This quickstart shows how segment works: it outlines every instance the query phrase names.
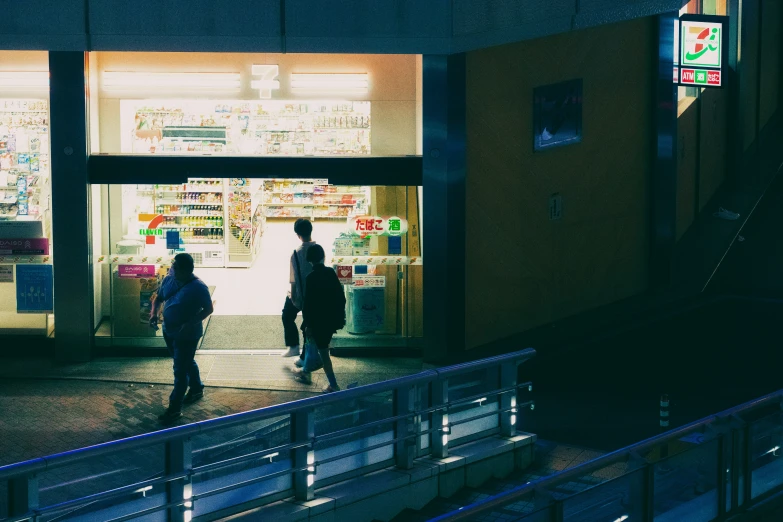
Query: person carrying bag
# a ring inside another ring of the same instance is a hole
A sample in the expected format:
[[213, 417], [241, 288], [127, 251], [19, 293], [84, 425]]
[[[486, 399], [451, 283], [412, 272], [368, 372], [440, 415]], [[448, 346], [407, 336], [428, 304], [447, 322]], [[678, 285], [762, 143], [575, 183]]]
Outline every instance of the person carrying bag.
[[[306, 260], [312, 265], [313, 269], [306, 279], [303, 313], [303, 325], [307, 341], [306, 348], [306, 357], [302, 371], [297, 373], [295, 377], [297, 381], [312, 384], [311, 372], [322, 366], [330, 385], [322, 391], [328, 393], [341, 390], [337, 382], [329, 352], [329, 345], [334, 334], [345, 326], [345, 306], [346, 302], [343, 287], [333, 269], [324, 265], [325, 255], [323, 248], [318, 244], [308, 247]], [[313, 349], [307, 345], [314, 345], [321, 361], [314, 361]]]

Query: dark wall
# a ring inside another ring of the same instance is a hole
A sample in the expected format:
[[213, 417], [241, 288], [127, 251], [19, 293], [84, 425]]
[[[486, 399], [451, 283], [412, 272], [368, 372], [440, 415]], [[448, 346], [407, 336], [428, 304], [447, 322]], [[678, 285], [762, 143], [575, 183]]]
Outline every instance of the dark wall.
[[[581, 312], [637, 294], [646, 290], [649, 234], [649, 191], [653, 154], [653, 108], [652, 103], [653, 61], [656, 50], [654, 19], [648, 18], [473, 52], [467, 55], [467, 199], [466, 203], [467, 347], [472, 348]], [[539, 153], [533, 153], [533, 88], [578, 78], [584, 79], [583, 142]], [[563, 218], [559, 221], [549, 221], [548, 202], [552, 193], [563, 195]]]

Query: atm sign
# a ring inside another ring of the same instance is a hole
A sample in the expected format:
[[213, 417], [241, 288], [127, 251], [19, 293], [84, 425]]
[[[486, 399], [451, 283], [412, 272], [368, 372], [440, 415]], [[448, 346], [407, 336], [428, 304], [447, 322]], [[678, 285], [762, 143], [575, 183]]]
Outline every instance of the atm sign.
[[693, 69], [681, 68], [681, 84], [721, 86], [721, 72], [716, 70], [711, 70]]

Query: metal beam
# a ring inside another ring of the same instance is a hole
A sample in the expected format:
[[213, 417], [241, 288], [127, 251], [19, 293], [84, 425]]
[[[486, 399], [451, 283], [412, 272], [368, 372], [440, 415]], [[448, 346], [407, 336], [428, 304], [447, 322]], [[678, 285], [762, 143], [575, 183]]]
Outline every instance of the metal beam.
[[57, 260], [54, 271], [55, 353], [58, 360], [83, 361], [90, 359], [93, 327], [93, 295], [91, 255], [87, 163], [87, 97], [85, 87], [85, 75], [87, 68], [87, 55], [82, 52], [49, 52], [52, 190], [51, 203], [56, 212], [53, 221], [53, 255]]
[[424, 228], [427, 234], [427, 261], [424, 266], [424, 310], [425, 360], [440, 361], [447, 359], [450, 353], [459, 353], [465, 350], [465, 304], [466, 280], [465, 257], [466, 247], [465, 230], [466, 208], [466, 123], [465, 119], [466, 95], [466, 57], [462, 55], [423, 56], [423, 168]]

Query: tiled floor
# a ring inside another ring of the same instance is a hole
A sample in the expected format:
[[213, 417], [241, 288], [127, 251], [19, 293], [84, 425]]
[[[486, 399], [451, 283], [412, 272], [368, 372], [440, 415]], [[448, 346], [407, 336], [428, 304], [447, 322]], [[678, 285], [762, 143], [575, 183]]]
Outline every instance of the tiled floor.
[[[7, 359], [0, 368], [0, 465], [16, 462], [161, 429], [156, 417], [166, 405], [173, 379], [170, 358], [102, 358], [84, 364], [57, 365], [48, 359]], [[207, 387], [205, 399], [187, 409], [181, 422], [188, 423], [318, 395], [327, 382], [322, 371], [313, 373], [313, 385], [300, 384], [292, 379], [293, 359], [265, 355], [198, 355], [197, 359]], [[373, 383], [419, 372], [424, 367], [419, 359], [359, 359], [334, 357], [333, 362], [340, 385]]]
[[[0, 379], [0, 415], [3, 420], [0, 424], [0, 465], [8, 464], [154, 431], [161, 429], [156, 416], [163, 411], [172, 386], [76, 380]], [[193, 422], [259, 408], [310, 396], [303, 392], [290, 392], [209, 388], [203, 400], [186, 408], [182, 423]]]
[[[71, 379], [168, 385], [173, 381], [170, 359], [163, 357], [135, 357], [131, 358], [105, 357], [82, 363], [57, 365], [49, 359], [5, 359], [0, 369], [0, 378], [22, 378]], [[283, 358], [278, 355], [260, 354], [213, 354], [196, 355], [203, 377], [208, 386], [217, 386], [263, 390], [319, 393], [327, 384], [323, 370], [312, 374], [314, 384], [309, 386], [294, 381], [292, 373], [295, 358]], [[332, 359], [338, 382], [342, 387], [354, 383], [362, 385], [408, 375], [422, 371], [426, 367], [419, 358], [360, 358], [336, 356]]]

